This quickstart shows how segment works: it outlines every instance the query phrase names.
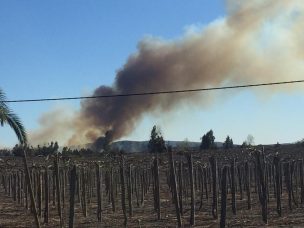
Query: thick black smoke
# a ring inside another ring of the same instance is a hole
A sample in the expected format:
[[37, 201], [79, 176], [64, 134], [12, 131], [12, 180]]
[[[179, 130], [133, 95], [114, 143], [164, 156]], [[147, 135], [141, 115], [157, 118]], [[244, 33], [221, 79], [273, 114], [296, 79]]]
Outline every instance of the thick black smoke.
[[[303, 36], [301, 32], [303, 27], [303, 12], [304, 0], [227, 0], [227, 16], [211, 23], [199, 31], [188, 31], [183, 38], [173, 41], [167, 41], [157, 38], [146, 38], [139, 43], [137, 52], [130, 56], [122, 68], [118, 72], [112, 87], [100, 86], [94, 91], [93, 96], [104, 95], [187, 89], [201, 88], [229, 84], [257, 83], [301, 78], [304, 72], [303, 61]], [[208, 103], [209, 96], [192, 93], [184, 94], [98, 99], [86, 100], [81, 103], [81, 110], [73, 118], [74, 133], [68, 143], [73, 144], [95, 140], [109, 130], [113, 130], [113, 140], [118, 139], [132, 132], [138, 122], [147, 113], [165, 113], [173, 110], [181, 104], [189, 103], [194, 104]]]

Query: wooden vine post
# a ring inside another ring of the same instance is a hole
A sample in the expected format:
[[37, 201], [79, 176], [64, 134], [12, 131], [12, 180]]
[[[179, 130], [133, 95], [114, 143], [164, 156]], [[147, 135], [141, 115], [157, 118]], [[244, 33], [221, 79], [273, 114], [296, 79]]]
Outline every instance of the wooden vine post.
[[60, 220], [60, 227], [62, 227], [64, 226], [62, 214], [61, 203], [60, 185], [59, 172], [59, 156], [58, 151], [54, 160], [55, 175], [56, 179], [56, 187], [57, 203], [58, 213]]
[[153, 163], [154, 163], [154, 177], [155, 189], [154, 187], [155, 193], [155, 202], [157, 214], [158, 221], [159, 220], [161, 219], [160, 200], [160, 191], [159, 174], [159, 161], [158, 156], [156, 156]]
[[246, 162], [245, 165], [245, 177], [246, 175], [245, 183], [247, 195], [247, 209], [250, 210], [251, 208], [251, 190], [250, 185], [251, 181], [250, 176], [250, 166], [248, 162]]
[[44, 187], [45, 191], [44, 193], [45, 199], [43, 200], [45, 200], [44, 217], [44, 223], [48, 224], [49, 218], [49, 181], [48, 168], [46, 165], [45, 170], [44, 177], [45, 189]]
[[74, 219], [75, 201], [76, 184], [77, 174], [76, 165], [74, 165], [71, 171], [70, 176], [70, 200], [69, 205], [70, 203], [69, 222], [69, 228], [73, 228], [74, 226]]
[[233, 159], [231, 163], [231, 168], [230, 166], [231, 172], [230, 170], [231, 176], [231, 194], [232, 198], [231, 199], [232, 207], [232, 211], [235, 216], [236, 214], [236, 198], [235, 181], [235, 159]]
[[180, 210], [178, 196], [177, 185], [175, 169], [174, 165], [172, 149], [170, 146], [168, 149], [169, 162], [170, 166], [170, 173], [171, 181], [170, 181], [173, 192], [173, 198], [175, 206], [177, 219], [178, 225], [178, 227], [182, 227], [181, 215]]
[[[267, 193], [265, 179], [265, 163], [263, 159], [261, 162], [261, 157], [260, 152], [256, 151], [255, 156], [256, 154], [257, 170], [258, 175], [257, 177], [259, 180], [259, 185], [261, 186], [259, 194], [260, 194], [260, 201], [262, 208], [262, 215], [264, 223], [267, 224], [268, 220], [267, 207], [268, 209], [267, 198]], [[263, 165], [262, 163], [263, 161]]]
[[222, 173], [221, 182], [221, 212], [220, 227], [223, 228], [225, 227], [226, 223], [226, 213], [227, 195], [227, 174], [228, 168], [226, 165], [223, 169]]
[[190, 183], [191, 195], [191, 208], [190, 221], [190, 225], [193, 226], [195, 225], [195, 192], [194, 185], [193, 168], [193, 162], [192, 155], [191, 153], [187, 155], [188, 166], [189, 170]]
[[101, 198], [102, 191], [101, 193], [102, 185], [102, 178], [99, 164], [96, 164], [96, 176], [97, 182], [96, 180], [97, 188], [97, 214], [98, 222], [101, 222], [101, 218], [102, 208], [101, 210], [102, 202], [102, 196]]
[[125, 179], [124, 164], [124, 160], [123, 156], [121, 156], [120, 169], [120, 173], [121, 189], [121, 197], [122, 209], [124, 217], [124, 225], [126, 228], [128, 220], [127, 217], [126, 209], [125, 194], [126, 196], [125, 191]]
[[282, 216], [281, 199], [281, 195], [280, 172], [281, 167], [280, 166], [280, 159], [277, 155], [276, 157], [275, 155], [274, 160], [275, 173], [276, 193], [277, 210], [277, 212], [280, 217]]
[[213, 156], [209, 158], [210, 165], [211, 165], [212, 183], [212, 191], [213, 195], [212, 208], [212, 214], [214, 219], [217, 219], [218, 217], [218, 196], [217, 198], [218, 192], [218, 182], [217, 184], [218, 177], [217, 164], [216, 160], [214, 156]]
[[40, 224], [37, 211], [34, 195], [31, 181], [30, 174], [27, 161], [27, 156], [25, 148], [23, 150], [23, 158], [25, 170], [25, 172], [27, 183], [29, 189], [31, 202], [32, 207], [35, 220], [35, 221], [37, 228], [40, 228]]

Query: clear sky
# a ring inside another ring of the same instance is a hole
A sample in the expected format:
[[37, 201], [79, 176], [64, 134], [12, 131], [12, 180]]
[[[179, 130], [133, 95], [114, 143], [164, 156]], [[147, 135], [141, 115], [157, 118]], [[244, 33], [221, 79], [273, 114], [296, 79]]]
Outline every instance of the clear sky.
[[[179, 38], [184, 34], [186, 29], [194, 25], [202, 26], [226, 15], [225, 2], [221, 0], [204, 1], [198, 0], [185, 1], [181, 0], [132, 0], [128, 1], [106, 0], [53, 0], [49, 1], [33, 0], [22, 1], [16, 0], [0, 0], [0, 87], [6, 92], [8, 99], [16, 99], [89, 95], [98, 85], [112, 85], [117, 70], [126, 62], [128, 56], [136, 51], [137, 43], [146, 36], [150, 35], [170, 40]], [[228, 134], [233, 138], [236, 143], [242, 143], [248, 134], [253, 134], [256, 143], [294, 142], [304, 137], [301, 122], [304, 115], [304, 95], [301, 91], [293, 92], [276, 93], [271, 96], [256, 95], [259, 89], [251, 89], [238, 92], [222, 92], [224, 98], [208, 107], [195, 107], [190, 109], [185, 105], [169, 115], [162, 115], [158, 116], [148, 115], [140, 122], [134, 132], [125, 139], [147, 140], [153, 125], [157, 124], [161, 126], [165, 139], [180, 140], [187, 138], [194, 141], [199, 141], [201, 136], [210, 129], [214, 130], [216, 141], [223, 141]], [[29, 131], [38, 127], [38, 120], [42, 113], [49, 111], [58, 106], [69, 106], [73, 109], [79, 109], [79, 101], [67, 102], [9, 104], [20, 117]], [[0, 129], [0, 146], [13, 146], [17, 141], [13, 133], [6, 126]]]

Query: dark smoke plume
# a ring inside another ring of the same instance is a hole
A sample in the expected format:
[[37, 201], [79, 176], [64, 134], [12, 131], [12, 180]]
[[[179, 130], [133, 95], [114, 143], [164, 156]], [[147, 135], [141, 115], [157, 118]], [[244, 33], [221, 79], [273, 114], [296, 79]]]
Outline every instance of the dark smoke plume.
[[[200, 88], [230, 84], [237, 84], [267, 82], [301, 78], [304, 72], [303, 61], [303, 36], [300, 28], [304, 28], [303, 12], [304, 0], [227, 0], [227, 16], [211, 23], [202, 29], [191, 29], [180, 39], [173, 41], [166, 41], [159, 38], [146, 38], [139, 43], [137, 52], [130, 56], [123, 67], [118, 72], [112, 87], [100, 86], [94, 91], [93, 96], [105, 95]], [[158, 95], [152, 96], [115, 98], [85, 100], [81, 104], [81, 109], [73, 120], [74, 132], [68, 144], [75, 144], [86, 141], [93, 141], [109, 130], [113, 130], [113, 140], [118, 139], [133, 131], [138, 121], [147, 113], [163, 113], [174, 110], [178, 105], [187, 103], [196, 104], [203, 104], [208, 103], [210, 97], [205, 94], [195, 94]]]

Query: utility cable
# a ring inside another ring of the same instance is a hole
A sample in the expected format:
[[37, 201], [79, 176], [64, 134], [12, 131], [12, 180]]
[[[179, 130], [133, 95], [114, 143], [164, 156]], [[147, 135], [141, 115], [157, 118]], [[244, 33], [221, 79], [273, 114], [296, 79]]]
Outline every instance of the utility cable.
[[126, 97], [141, 96], [158, 95], [167, 94], [188, 93], [198, 92], [209, 91], [217, 90], [236, 89], [253, 87], [270, 86], [289, 84], [302, 83], [304, 82], [304, 80], [295, 80], [293, 81], [285, 81], [277, 82], [263, 83], [255, 84], [237, 85], [218, 87], [203, 88], [193, 89], [174, 90], [166, 91], [156, 91], [148, 92], [136, 93], [114, 94], [110, 95], [104, 94], [106, 95], [86, 96], [70, 97], [48, 98], [28, 99], [8, 100], [2, 102], [6, 103], [15, 103], [36, 102], [42, 102], [57, 101], [72, 100], [93, 99], [115, 98]]

